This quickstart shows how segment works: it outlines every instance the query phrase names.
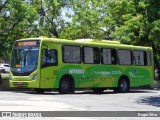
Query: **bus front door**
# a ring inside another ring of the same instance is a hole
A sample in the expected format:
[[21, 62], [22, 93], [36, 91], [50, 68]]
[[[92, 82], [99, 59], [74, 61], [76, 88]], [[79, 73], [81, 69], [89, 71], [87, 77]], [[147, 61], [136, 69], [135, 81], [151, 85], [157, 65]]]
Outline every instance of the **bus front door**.
[[57, 71], [58, 60], [57, 57], [57, 50], [53, 49], [42, 49], [42, 53], [41, 64], [41, 77], [40, 88], [54, 88], [55, 82], [54, 84], [55, 80], [55, 71]]

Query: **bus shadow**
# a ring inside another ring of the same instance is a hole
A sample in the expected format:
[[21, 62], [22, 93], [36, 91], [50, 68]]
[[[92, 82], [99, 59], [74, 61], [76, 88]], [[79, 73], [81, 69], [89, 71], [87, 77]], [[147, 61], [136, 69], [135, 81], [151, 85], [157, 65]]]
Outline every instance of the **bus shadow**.
[[127, 93], [117, 93], [111, 90], [107, 90], [102, 93], [98, 93], [100, 94], [95, 93], [92, 91], [85, 91], [77, 93], [74, 94], [90, 94], [97, 95], [110, 94], [125, 94], [134, 93], [132, 94], [137, 93], [135, 94], [140, 93], [156, 93], [156, 91], [148, 90], [132, 90]]
[[129, 93], [156, 93], [159, 92], [154, 90], [148, 89], [139, 89], [141, 90], [137, 89], [132, 89], [134, 90], [130, 90]]
[[94, 92], [90, 90], [86, 91], [85, 90], [83, 91], [75, 91], [75, 93], [71, 94], [60, 94], [59, 92], [53, 91], [47, 91], [43, 93], [39, 94], [34, 91], [30, 90], [29, 91], [25, 91], [21, 90], [23, 91], [11, 91], [14, 92], [19, 92], [28, 94], [43, 95], [84, 95], [82, 94], [86, 95], [84, 94], [98, 95], [102, 95], [107, 94], [105, 95], [110, 94], [127, 94], [132, 93], [132, 94], [147, 93], [156, 93], [156, 91], [148, 90], [130, 90], [130, 92], [126, 93], [115, 93], [114, 91], [110, 90], [106, 90], [102, 93], [94, 93]]
[[148, 96], [150, 97], [145, 97], [137, 100], [136, 102], [139, 104], [152, 105], [150, 106], [160, 107], [160, 96]]

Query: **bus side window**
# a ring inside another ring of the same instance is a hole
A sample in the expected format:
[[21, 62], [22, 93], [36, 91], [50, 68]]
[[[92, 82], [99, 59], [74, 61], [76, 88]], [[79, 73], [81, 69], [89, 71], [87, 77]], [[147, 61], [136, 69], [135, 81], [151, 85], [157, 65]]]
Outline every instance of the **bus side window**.
[[131, 51], [129, 50], [119, 50], [117, 51], [118, 57], [118, 61], [119, 63], [117, 64], [124, 65], [131, 65]]
[[102, 64], [112, 64], [111, 50], [112, 49], [108, 49], [105, 48], [101, 49], [101, 60]]
[[100, 62], [100, 52], [99, 48], [95, 48], [97, 47], [93, 48], [94, 54], [93, 58], [94, 60], [94, 64], [99, 64]]
[[152, 65], [152, 59], [151, 52], [147, 52], [147, 65], [150, 66]]
[[147, 53], [145, 52], [143, 52], [144, 56], [144, 65], [147, 65]]
[[62, 57], [63, 55], [62, 59], [64, 63], [81, 63], [81, 48], [78, 46], [77, 46], [69, 45], [71, 46], [67, 45], [63, 45], [62, 50]]
[[58, 63], [57, 51], [52, 49], [50, 51], [50, 59], [51, 57], [50, 61], [51, 59], [50, 63], [55, 65], [59, 64]]
[[83, 55], [84, 61], [83, 59], [84, 63], [89, 64], [93, 64], [94, 62], [94, 52], [92, 47], [83, 47]]
[[58, 65], [57, 51], [53, 49], [50, 50], [44, 49], [42, 51], [42, 58], [41, 59], [42, 67], [45, 67], [54, 65]]
[[100, 62], [100, 51], [98, 47], [83, 47], [83, 59], [84, 63], [89, 64], [99, 64]]
[[116, 49], [111, 49], [111, 60], [112, 64], [117, 64], [117, 53]]
[[134, 60], [133, 61], [133, 65], [139, 66], [143, 66], [147, 64], [147, 61], [145, 59], [147, 58], [145, 57], [146, 55], [144, 51], [134, 51], [132, 52], [133, 54], [132, 53]]
[[42, 52], [41, 63], [43, 66], [46, 62], [46, 49], [43, 49]]

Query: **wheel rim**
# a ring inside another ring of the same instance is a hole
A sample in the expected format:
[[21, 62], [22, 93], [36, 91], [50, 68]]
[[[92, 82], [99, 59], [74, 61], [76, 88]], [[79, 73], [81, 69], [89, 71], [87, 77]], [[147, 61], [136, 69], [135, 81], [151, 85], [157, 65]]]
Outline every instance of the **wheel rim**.
[[122, 91], [126, 91], [127, 89], [127, 85], [126, 81], [123, 80], [120, 85]]
[[68, 90], [70, 86], [69, 86], [68, 82], [63, 81], [61, 85], [61, 88], [65, 90]]
[[74, 93], [74, 84], [71, 78], [65, 77], [63, 78], [62, 79], [60, 83], [59, 90], [59, 92], [63, 94]]

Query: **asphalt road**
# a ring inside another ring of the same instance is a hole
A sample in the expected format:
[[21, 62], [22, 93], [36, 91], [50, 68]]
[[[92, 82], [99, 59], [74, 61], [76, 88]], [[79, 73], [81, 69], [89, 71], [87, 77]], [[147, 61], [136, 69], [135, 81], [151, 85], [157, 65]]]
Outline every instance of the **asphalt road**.
[[[119, 93], [117, 94], [112, 91], [106, 91], [102, 94], [93, 94], [93, 92], [89, 91], [78, 91], [77, 90], [75, 94], [70, 94], [62, 95], [56, 92], [46, 92], [43, 94], [37, 94], [33, 91], [0, 91], [0, 111], [160, 111], [160, 91], [156, 90], [131, 90], [131, 92], [127, 93]], [[55, 118], [59, 120], [64, 119], [64, 118], [59, 118], [60, 117]], [[103, 119], [105, 120], [107, 118], [95, 118], [98, 119]], [[88, 117], [86, 119], [87, 120], [93, 119]], [[81, 118], [76, 118], [76, 120], [80, 119]], [[66, 119], [68, 120], [70, 118], [65, 118]], [[137, 119], [139, 120], [143, 119], [142, 117], [141, 119]], [[119, 120], [123, 119], [119, 118]], [[127, 117], [126, 120], [128, 120]], [[151, 119], [150, 117], [149, 120]]]

